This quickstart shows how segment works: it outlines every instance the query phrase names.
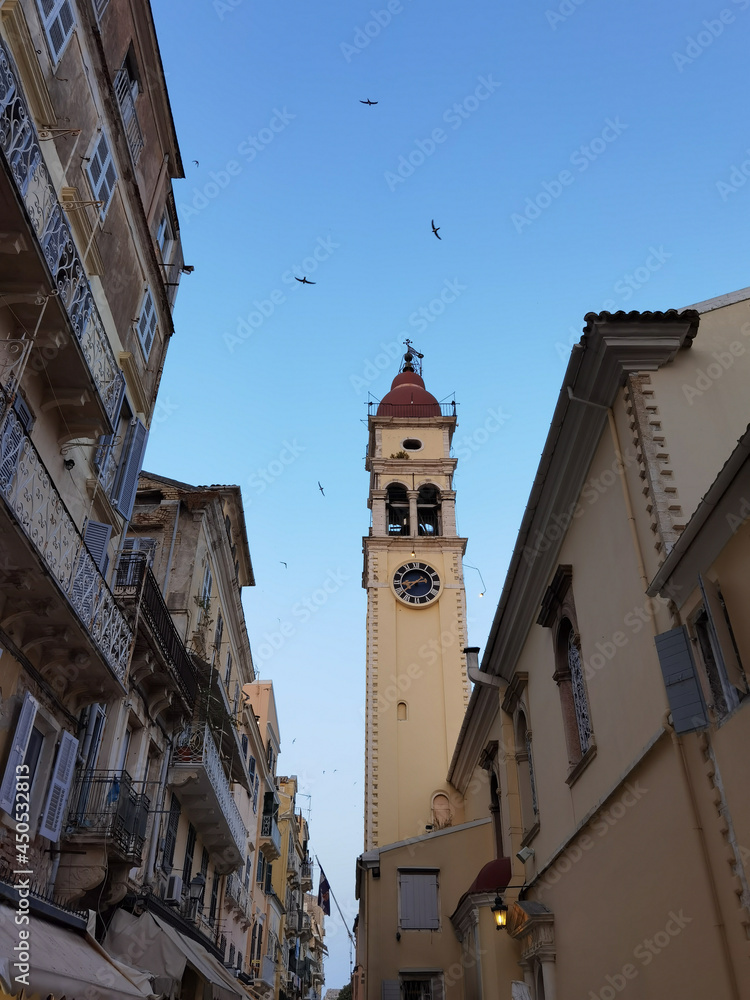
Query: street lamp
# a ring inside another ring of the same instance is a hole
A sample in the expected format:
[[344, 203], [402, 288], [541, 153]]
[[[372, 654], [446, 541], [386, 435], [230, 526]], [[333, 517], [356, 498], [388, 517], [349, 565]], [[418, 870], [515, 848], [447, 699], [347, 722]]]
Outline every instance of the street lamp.
[[206, 880], [203, 874], [199, 872], [189, 883], [189, 896], [191, 901], [191, 905], [193, 909], [193, 916], [196, 916], [202, 899], [206, 883]]
[[496, 893], [495, 899], [491, 909], [493, 913], [496, 925], [496, 929], [500, 929], [506, 927], [508, 909], [502, 898], [499, 894], [499, 889]]

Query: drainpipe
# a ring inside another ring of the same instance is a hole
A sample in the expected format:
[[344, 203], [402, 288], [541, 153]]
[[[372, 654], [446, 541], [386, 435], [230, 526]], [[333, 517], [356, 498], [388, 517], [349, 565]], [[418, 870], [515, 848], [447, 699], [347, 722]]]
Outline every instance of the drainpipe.
[[468, 677], [473, 683], [498, 688], [504, 686], [505, 682], [503, 678], [499, 676], [489, 674], [479, 669], [478, 659], [479, 647], [465, 647], [463, 651], [466, 656], [467, 668], [467, 673]]
[[162, 591], [162, 594], [166, 602], [166, 598], [171, 571], [173, 555], [179, 518], [179, 513], [180, 499], [176, 500], [163, 502], [165, 506], [168, 504], [176, 507], [174, 524], [172, 537], [166, 570], [164, 583]]

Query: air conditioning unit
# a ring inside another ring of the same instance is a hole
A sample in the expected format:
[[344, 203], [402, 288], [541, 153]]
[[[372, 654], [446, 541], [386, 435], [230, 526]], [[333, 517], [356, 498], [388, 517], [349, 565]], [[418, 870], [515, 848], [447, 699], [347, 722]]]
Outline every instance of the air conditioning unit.
[[182, 900], [182, 879], [180, 875], [173, 874], [168, 877], [166, 892], [164, 898], [165, 903], [172, 904], [180, 904]]

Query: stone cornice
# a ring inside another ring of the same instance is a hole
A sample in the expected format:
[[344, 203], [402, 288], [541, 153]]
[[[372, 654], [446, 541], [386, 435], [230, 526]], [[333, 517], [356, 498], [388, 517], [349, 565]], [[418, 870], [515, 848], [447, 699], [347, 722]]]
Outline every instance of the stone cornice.
[[[630, 372], [656, 370], [671, 361], [679, 350], [690, 347], [698, 326], [699, 314], [692, 309], [681, 313], [671, 310], [665, 313], [587, 313], [585, 333], [580, 343], [573, 348], [519, 532], [503, 590], [483, 656], [481, 670], [510, 679], [534, 621], [566, 534], [558, 527], [576, 506], [607, 418], [606, 410], [614, 405], [619, 390]], [[462, 788], [464, 776], [472, 771], [495, 716], [487, 713], [487, 694], [474, 687], [449, 771], [453, 783]], [[553, 533], [548, 531], [550, 524], [559, 528]]]

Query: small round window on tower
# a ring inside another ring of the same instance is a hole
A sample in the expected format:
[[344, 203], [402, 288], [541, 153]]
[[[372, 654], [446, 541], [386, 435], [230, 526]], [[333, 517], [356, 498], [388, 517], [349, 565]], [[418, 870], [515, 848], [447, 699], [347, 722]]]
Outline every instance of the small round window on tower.
[[407, 438], [402, 443], [402, 447], [406, 450], [414, 451], [422, 449], [422, 443], [420, 440], [413, 438]]

